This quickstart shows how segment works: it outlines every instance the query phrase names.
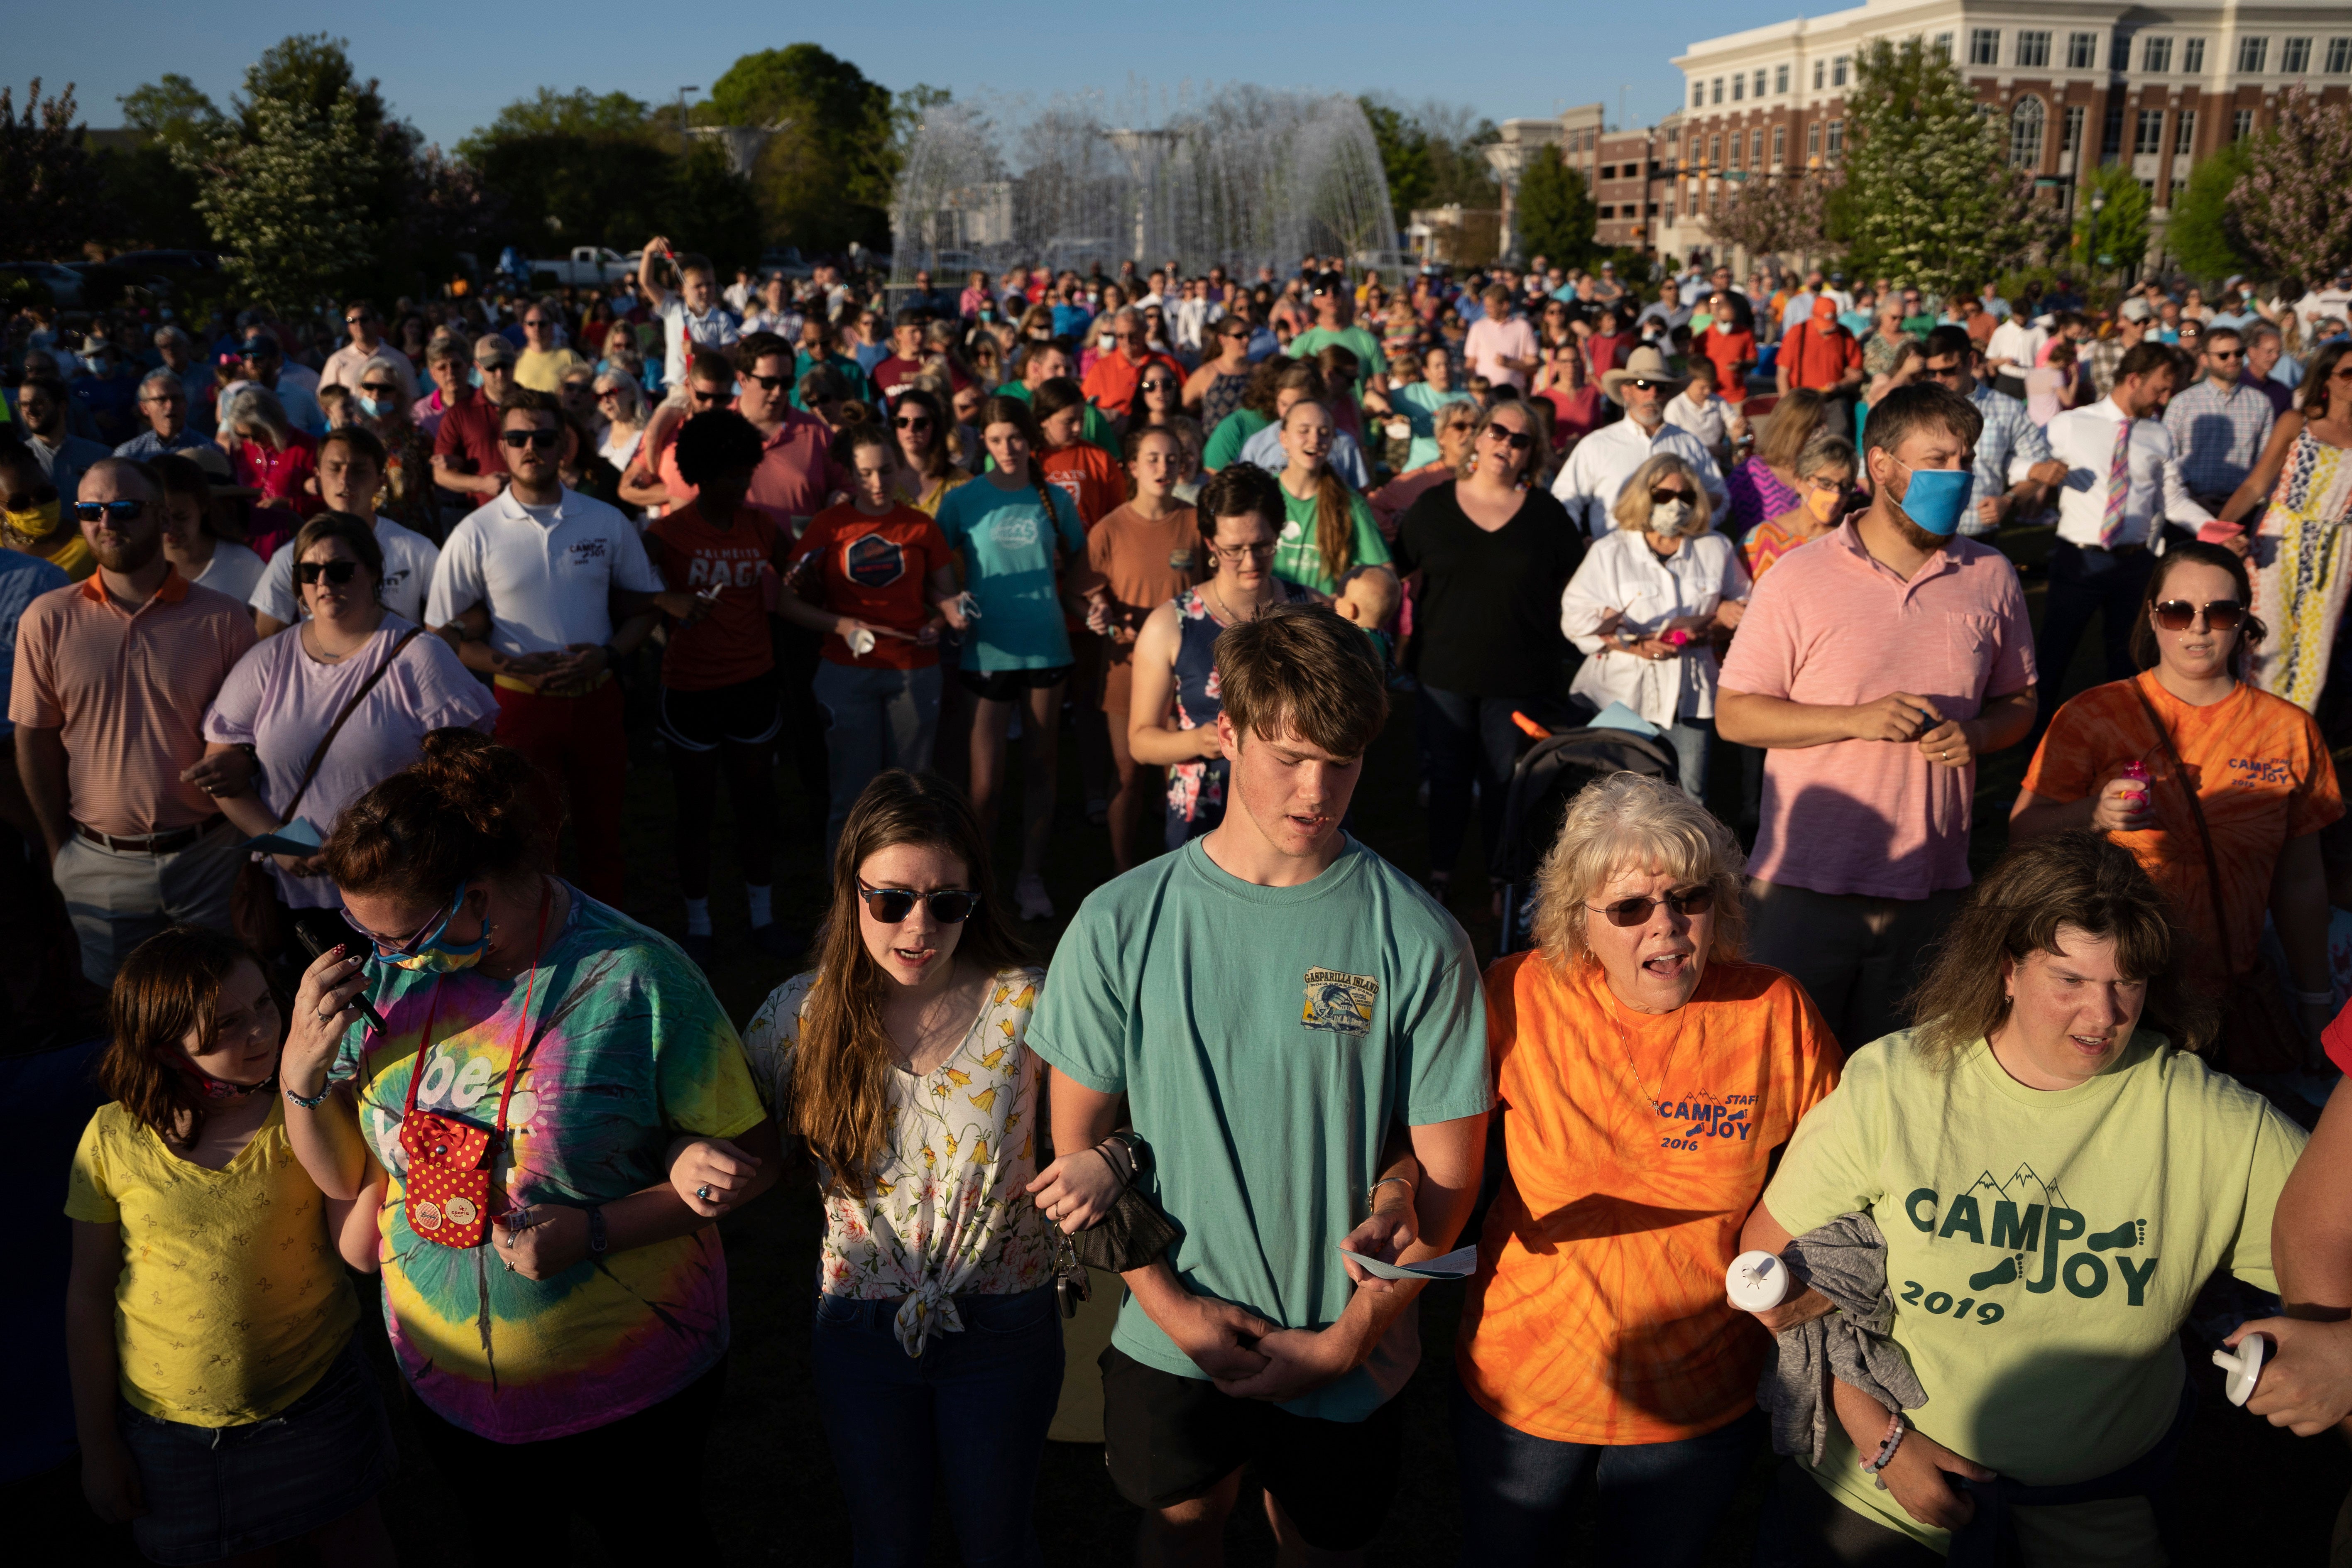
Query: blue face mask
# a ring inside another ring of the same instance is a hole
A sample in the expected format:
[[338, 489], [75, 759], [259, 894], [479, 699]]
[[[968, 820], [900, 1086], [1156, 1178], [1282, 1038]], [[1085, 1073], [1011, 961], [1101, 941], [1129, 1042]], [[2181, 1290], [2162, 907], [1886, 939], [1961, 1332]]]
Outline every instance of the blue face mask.
[[389, 954], [376, 949], [374, 954], [377, 963], [418, 973], [443, 973], [468, 968], [478, 963], [488, 940], [487, 922], [481, 934], [471, 944], [457, 944], [446, 942], [446, 928], [465, 900], [467, 886], [461, 882], [448, 911], [405, 952]]
[[478, 388], [483, 384], [481, 372], [478, 366], [468, 371], [467, 379], [467, 384], [474, 387]]
[[1894, 499], [1897, 507], [1915, 526], [1939, 537], [1952, 536], [1965, 512], [1972, 490], [1973, 474], [1968, 469], [1916, 469], [1901, 464], [1909, 470], [1910, 477], [1903, 495]]
[[391, 415], [394, 409], [392, 402], [370, 397], [362, 395], [356, 400], [364, 416], [373, 418], [383, 418]]

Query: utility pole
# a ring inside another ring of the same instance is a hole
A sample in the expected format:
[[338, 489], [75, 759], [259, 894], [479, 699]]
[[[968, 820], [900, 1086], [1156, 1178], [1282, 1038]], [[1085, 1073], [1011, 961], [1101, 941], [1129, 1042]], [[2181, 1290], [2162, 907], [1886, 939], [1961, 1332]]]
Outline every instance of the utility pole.
[[687, 95], [703, 90], [698, 86], [683, 86], [678, 89], [679, 122], [682, 150], [690, 142]]

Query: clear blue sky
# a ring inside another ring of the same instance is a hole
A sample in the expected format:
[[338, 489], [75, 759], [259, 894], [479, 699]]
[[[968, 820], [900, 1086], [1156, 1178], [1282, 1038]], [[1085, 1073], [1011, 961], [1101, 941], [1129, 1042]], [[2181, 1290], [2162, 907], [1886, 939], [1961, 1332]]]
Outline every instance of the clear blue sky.
[[[824, 45], [893, 90], [924, 81], [968, 96], [988, 91], [1040, 95], [1088, 87], [1118, 91], [1131, 73], [1158, 89], [1220, 82], [1393, 93], [1412, 102], [1435, 97], [1495, 119], [1549, 114], [1566, 105], [1602, 100], [1614, 122], [1622, 83], [1629, 119], [1645, 124], [1676, 106], [1681, 84], [1667, 62], [1693, 40], [1776, 20], [1799, 9], [1697, 0], [1669, 8], [1593, 0], [1506, 11], [1384, 0], [1301, 6], [1247, 0], [1076, 7], [900, 0], [882, 5], [618, 4], [612, 0], [514, 5], [429, 0], [355, 9], [269, 0], [203, 6], [182, 0], [78, 0], [46, 5], [23, 0], [6, 24], [5, 78], [19, 91], [37, 74], [51, 90], [75, 81], [84, 119], [96, 128], [121, 123], [117, 97], [170, 70], [186, 74], [224, 106], [258, 51], [289, 33], [326, 31], [346, 37], [361, 75], [377, 77], [393, 109], [446, 146], [541, 85], [613, 90], [668, 101], [683, 83], [708, 86], [740, 54], [803, 40]], [[1116, 18], [1149, 16], [1149, 27], [1124, 26]], [[1090, 32], [1080, 20], [1089, 14], [1106, 22]]]

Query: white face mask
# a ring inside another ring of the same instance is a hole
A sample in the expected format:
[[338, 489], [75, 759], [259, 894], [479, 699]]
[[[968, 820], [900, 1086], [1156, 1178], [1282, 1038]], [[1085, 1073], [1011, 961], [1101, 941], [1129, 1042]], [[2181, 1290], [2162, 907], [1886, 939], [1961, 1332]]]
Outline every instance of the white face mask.
[[1685, 499], [1653, 503], [1647, 526], [1648, 532], [1663, 535], [1679, 535], [1691, 513], [1691, 503]]

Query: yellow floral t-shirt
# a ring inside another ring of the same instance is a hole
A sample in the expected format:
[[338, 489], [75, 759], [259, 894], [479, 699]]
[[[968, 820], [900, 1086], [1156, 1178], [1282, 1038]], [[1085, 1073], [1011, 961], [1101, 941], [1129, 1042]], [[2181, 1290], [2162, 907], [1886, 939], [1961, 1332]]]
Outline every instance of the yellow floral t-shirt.
[[250, 1424], [274, 1415], [310, 1391], [344, 1346], [358, 1319], [357, 1301], [327, 1230], [323, 1196], [295, 1158], [285, 1131], [282, 1102], [223, 1170], [205, 1170], [174, 1153], [118, 1101], [98, 1110], [84, 1131], [70, 1171], [66, 1212], [72, 1220], [121, 1226], [124, 1265], [116, 1289], [116, 1336], [121, 1394], [137, 1410], [163, 1420], [212, 1428]]
[[[954, 1296], [1012, 1294], [1037, 1288], [1052, 1278], [1053, 1248], [1050, 1227], [1023, 1190], [1037, 1171], [1038, 1100], [1043, 1068], [1024, 1039], [1044, 971], [1019, 967], [1000, 972], [961, 1045], [937, 1069], [920, 1078], [893, 1067], [890, 1076], [890, 1126], [860, 1198], [831, 1190], [829, 1172], [818, 1172], [827, 1225], [819, 1259], [821, 1292], [865, 1300], [906, 1299], [896, 1321], [899, 1341], [909, 1355], [919, 1355], [931, 1332], [961, 1331]], [[812, 972], [795, 977], [773, 992], [747, 1025], [742, 1037], [761, 1092], [774, 1115], [787, 1105], [803, 1005], [818, 977]]]

